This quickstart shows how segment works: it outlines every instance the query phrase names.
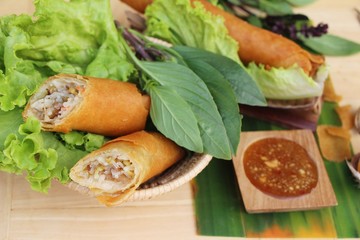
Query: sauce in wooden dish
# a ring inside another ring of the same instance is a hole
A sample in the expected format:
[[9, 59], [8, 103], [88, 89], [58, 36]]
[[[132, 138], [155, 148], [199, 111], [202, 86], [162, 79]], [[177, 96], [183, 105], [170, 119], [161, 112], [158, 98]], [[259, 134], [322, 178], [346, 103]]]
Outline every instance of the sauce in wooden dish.
[[308, 154], [306, 150], [296, 142], [280, 138], [265, 138], [252, 143], [246, 150], [244, 154], [243, 161], [244, 169], [247, 177], [254, 186], [265, 193], [279, 197], [291, 197], [298, 196], [309, 193], [312, 189], [316, 187], [318, 180], [318, 173], [317, 168], [314, 162]]

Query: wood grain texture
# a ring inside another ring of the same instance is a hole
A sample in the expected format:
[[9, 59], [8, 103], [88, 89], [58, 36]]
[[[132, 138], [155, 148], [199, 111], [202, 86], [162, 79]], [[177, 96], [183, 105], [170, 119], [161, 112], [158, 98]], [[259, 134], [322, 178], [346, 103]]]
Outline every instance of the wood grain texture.
[[57, 182], [53, 182], [53, 186], [48, 194], [39, 193], [31, 190], [25, 179], [21, 176], [14, 176], [0, 171], [0, 208], [0, 239], [51, 239], [73, 239], [119, 239], [144, 239], [148, 234], [168, 236], [174, 234], [174, 239], [184, 239], [184, 236], [196, 236], [196, 227], [193, 221], [194, 217], [191, 194], [191, 185], [187, 184], [168, 194], [146, 201], [128, 202], [119, 207], [105, 207], [101, 205], [93, 198], [80, 194], [69, 189]]
[[8, 239], [9, 237], [9, 230], [11, 222], [11, 208], [12, 202], [13, 176], [9, 174], [5, 173], [0, 173], [0, 239]]
[[[267, 131], [245, 132], [241, 134], [240, 144], [237, 151], [237, 155], [233, 160], [235, 170], [238, 180], [242, 196], [247, 212], [251, 213], [270, 212], [293, 211], [318, 209], [319, 208], [333, 206], [337, 205], [336, 197], [328, 176], [321, 156], [312, 132], [309, 130], [288, 130], [284, 131]], [[245, 173], [243, 165], [243, 155], [245, 151], [250, 145], [258, 140], [262, 139], [272, 137], [282, 138], [293, 141], [297, 143], [307, 150], [309, 155], [315, 163], [318, 170], [319, 178], [317, 186], [308, 194], [296, 197], [280, 198], [274, 197], [264, 193], [257, 188], [250, 182]]]

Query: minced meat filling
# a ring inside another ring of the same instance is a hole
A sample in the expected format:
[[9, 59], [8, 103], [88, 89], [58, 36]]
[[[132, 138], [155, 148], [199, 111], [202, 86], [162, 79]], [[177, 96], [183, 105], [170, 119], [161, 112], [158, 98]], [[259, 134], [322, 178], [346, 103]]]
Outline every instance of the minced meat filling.
[[43, 97], [34, 101], [31, 106], [34, 113], [39, 120], [46, 122], [51, 122], [56, 119], [60, 119], [67, 115], [78, 103], [80, 100], [80, 95], [84, 90], [84, 85], [80, 83], [76, 82], [64, 82], [50, 83], [43, 92]]
[[130, 160], [124, 159], [120, 156], [102, 155], [98, 155], [96, 158], [89, 162], [86, 166], [85, 172], [87, 176], [85, 177], [93, 178], [94, 181], [102, 181], [104, 180], [116, 182], [121, 182], [128, 181], [134, 177], [135, 173], [134, 174], [135, 168]]

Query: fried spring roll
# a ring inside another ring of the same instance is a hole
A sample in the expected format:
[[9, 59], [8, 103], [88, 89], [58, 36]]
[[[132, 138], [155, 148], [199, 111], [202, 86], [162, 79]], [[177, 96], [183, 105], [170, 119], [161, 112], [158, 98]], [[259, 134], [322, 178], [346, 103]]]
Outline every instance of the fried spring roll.
[[120, 0], [123, 2], [129, 5], [130, 6], [134, 9], [141, 13], [144, 13], [147, 6], [148, 5], [152, 3], [154, 1], [152, 0], [140, 0], [142, 1], [134, 0], [136, 1], [132, 0]]
[[297, 64], [307, 75], [312, 76], [316, 73], [318, 67], [324, 63], [324, 56], [314, 55], [303, 49], [294, 42], [280, 35], [264, 29], [256, 27], [237, 17], [213, 5], [205, 0], [191, 0], [192, 4], [197, 1], [201, 2], [205, 9], [214, 14], [223, 17], [230, 36], [232, 36], [239, 44], [239, 49], [238, 53], [241, 60], [246, 63], [252, 62], [264, 64], [269, 67], [280, 67], [287, 68]]
[[[224, 18], [224, 23], [229, 32], [229, 35], [237, 41], [239, 45], [239, 49], [238, 54], [241, 60], [245, 63], [254, 62], [258, 64], [264, 64], [267, 68], [276, 67], [288, 68], [296, 64], [301, 68], [302, 68], [307, 75], [312, 77], [316, 72], [319, 66], [324, 63], [324, 58], [321, 56], [312, 54], [303, 49], [293, 41], [267, 30], [256, 27], [237, 17], [213, 5], [206, 0], [190, 0], [193, 7], [195, 2], [199, 2], [203, 5], [205, 9], [213, 14]], [[153, 0], [121, 0], [140, 12], [145, 12], [146, 6], [150, 4]]]
[[107, 143], [101, 148], [93, 152], [82, 159], [70, 170], [70, 178], [79, 185], [87, 188], [93, 192], [97, 198], [99, 202], [109, 206], [119, 204], [126, 200], [136, 190], [140, 184], [162, 172], [184, 157], [186, 151], [159, 133], [140, 131], [135, 133], [117, 138]]
[[84, 131], [109, 136], [119, 136], [144, 129], [148, 115], [150, 106], [150, 100], [149, 96], [140, 94], [135, 84], [107, 79], [80, 76], [76, 75], [61, 74], [52, 77], [47, 80], [30, 99], [23, 113], [24, 120], [31, 116], [40, 120], [43, 130], [66, 133], [72, 130]]

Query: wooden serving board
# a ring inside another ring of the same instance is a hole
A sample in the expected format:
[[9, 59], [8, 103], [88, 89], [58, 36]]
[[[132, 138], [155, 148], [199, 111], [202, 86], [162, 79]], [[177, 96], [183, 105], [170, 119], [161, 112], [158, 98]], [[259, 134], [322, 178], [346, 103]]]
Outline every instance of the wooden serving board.
[[[244, 203], [247, 212], [251, 213], [272, 212], [294, 211], [318, 209], [323, 207], [336, 206], [337, 202], [335, 194], [331, 184], [321, 156], [312, 132], [309, 130], [284, 130], [282, 131], [267, 131], [245, 132], [241, 133], [241, 140], [237, 152], [237, 154], [233, 160], [234, 167]], [[318, 170], [319, 180], [317, 186], [308, 194], [296, 197], [279, 198], [271, 196], [257, 189], [249, 180], [244, 172], [243, 161], [243, 154], [247, 147], [254, 142], [269, 137], [273, 137], [282, 138], [294, 141], [304, 147], [315, 163]]]

